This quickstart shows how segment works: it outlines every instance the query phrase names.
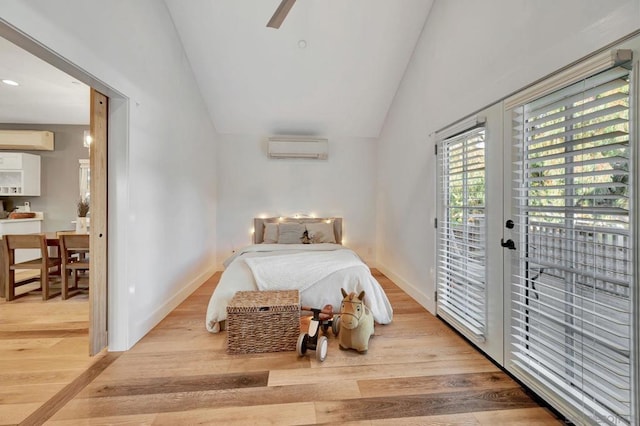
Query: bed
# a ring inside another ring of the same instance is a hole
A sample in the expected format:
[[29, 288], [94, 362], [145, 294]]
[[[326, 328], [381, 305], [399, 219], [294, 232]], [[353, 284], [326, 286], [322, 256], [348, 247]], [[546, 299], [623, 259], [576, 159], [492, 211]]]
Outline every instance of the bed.
[[349, 292], [365, 291], [365, 303], [371, 310], [377, 324], [389, 324], [393, 317], [393, 310], [383, 289], [371, 273], [369, 268], [355, 252], [341, 245], [342, 235], [342, 218], [286, 218], [254, 219], [254, 243], [239, 250], [224, 262], [225, 269], [210, 299], [206, 314], [206, 327], [209, 332], [216, 333], [225, 329], [227, 305], [237, 291], [254, 291], [299, 289], [301, 306], [319, 308], [331, 304], [335, 313], [339, 311], [342, 300], [341, 288]]

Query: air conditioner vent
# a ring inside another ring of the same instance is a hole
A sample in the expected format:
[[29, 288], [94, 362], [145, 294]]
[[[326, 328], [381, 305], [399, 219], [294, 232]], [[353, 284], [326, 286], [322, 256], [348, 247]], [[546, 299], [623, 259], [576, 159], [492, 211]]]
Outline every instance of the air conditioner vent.
[[313, 159], [326, 160], [328, 157], [328, 140], [315, 138], [301, 137], [272, 137], [268, 139], [268, 155], [270, 158], [281, 159], [289, 158], [290, 159]]
[[0, 149], [25, 150], [46, 150], [50, 151], [54, 150], [54, 133], [49, 131], [27, 130], [0, 130]]

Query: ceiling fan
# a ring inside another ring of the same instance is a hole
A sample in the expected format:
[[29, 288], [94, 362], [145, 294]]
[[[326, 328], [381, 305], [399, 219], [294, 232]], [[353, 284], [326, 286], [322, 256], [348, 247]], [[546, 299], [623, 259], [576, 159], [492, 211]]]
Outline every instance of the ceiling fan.
[[280, 28], [280, 27], [296, 0], [282, 0], [280, 4], [271, 18], [267, 24], [267, 27], [275, 28], [276, 29]]

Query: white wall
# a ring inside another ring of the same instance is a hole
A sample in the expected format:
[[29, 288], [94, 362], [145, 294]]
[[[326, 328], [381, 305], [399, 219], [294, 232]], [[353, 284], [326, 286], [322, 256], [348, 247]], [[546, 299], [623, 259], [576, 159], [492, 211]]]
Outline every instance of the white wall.
[[369, 264], [374, 264], [373, 256], [375, 244], [375, 189], [376, 141], [372, 139], [329, 137], [329, 160], [271, 159], [267, 157], [265, 135], [219, 135], [218, 174], [218, 232], [219, 264], [237, 248], [250, 244], [251, 238], [250, 231], [253, 217], [290, 216], [296, 214], [314, 214], [318, 217], [343, 217], [344, 244], [353, 249]]
[[152, 0], [125, 1], [67, 0], [63, 3], [44, 0], [6, 0], [0, 10], [0, 19], [25, 33], [129, 99], [128, 109], [119, 102], [114, 115], [121, 117], [123, 111], [129, 111], [123, 119], [129, 123], [123, 137], [110, 136], [110, 149], [120, 154], [109, 159], [118, 161], [119, 176], [109, 175], [109, 206], [120, 206], [109, 223], [110, 269], [109, 290], [109, 350], [127, 350], [215, 270], [216, 231], [216, 134], [207, 113], [164, 2]]
[[434, 311], [435, 232], [433, 226], [436, 210], [435, 176], [436, 164], [433, 148], [433, 132], [501, 99], [536, 80], [593, 52], [640, 28], [640, 0], [587, 1], [581, 0], [436, 0], [400, 87], [390, 110], [379, 141], [378, 165], [377, 236], [377, 266], [430, 310]]

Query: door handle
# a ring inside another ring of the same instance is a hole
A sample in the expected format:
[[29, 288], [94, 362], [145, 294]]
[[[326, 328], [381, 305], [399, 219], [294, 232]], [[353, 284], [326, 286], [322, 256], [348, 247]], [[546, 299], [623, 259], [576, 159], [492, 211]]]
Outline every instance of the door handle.
[[516, 250], [516, 247], [514, 241], [511, 239], [509, 239], [505, 242], [503, 238], [501, 238], [501, 245], [503, 248], [507, 248], [511, 250]]

